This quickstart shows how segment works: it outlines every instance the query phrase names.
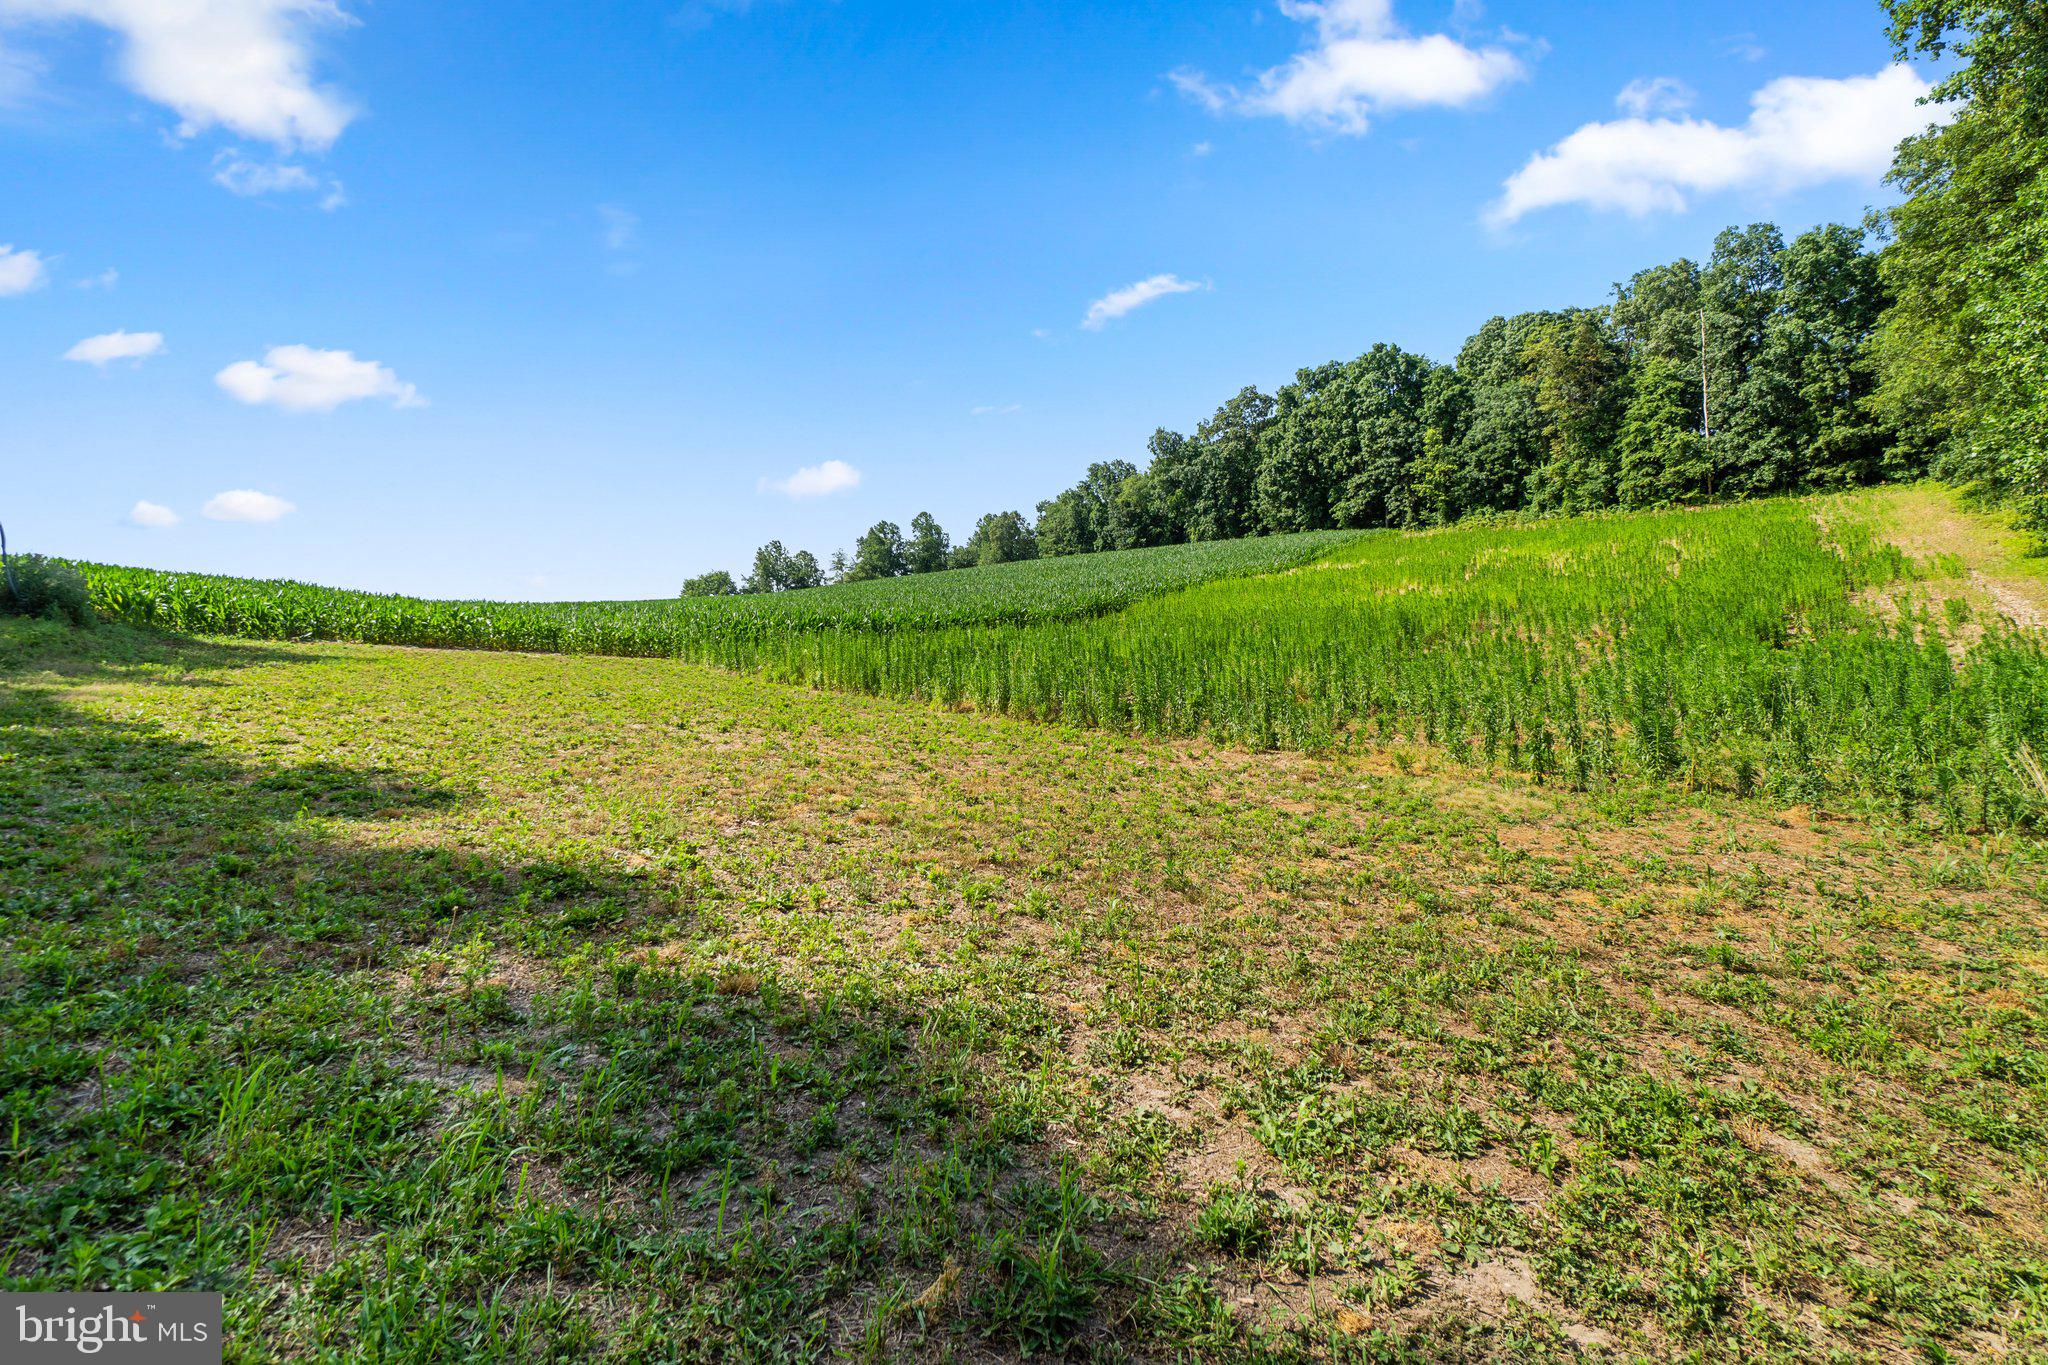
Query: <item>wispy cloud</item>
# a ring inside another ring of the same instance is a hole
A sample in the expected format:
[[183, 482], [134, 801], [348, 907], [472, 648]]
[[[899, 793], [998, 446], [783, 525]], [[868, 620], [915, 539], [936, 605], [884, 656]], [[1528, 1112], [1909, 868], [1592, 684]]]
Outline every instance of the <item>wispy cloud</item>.
[[1687, 83], [1672, 76], [1634, 79], [1616, 96], [1616, 104], [1624, 113], [1637, 118], [1680, 113], [1690, 108], [1697, 98], [1697, 92]]
[[216, 375], [217, 386], [244, 404], [273, 406], [295, 412], [327, 412], [354, 400], [383, 399], [396, 408], [426, 407], [426, 400], [412, 384], [400, 380], [389, 368], [370, 360], [360, 360], [347, 350], [323, 350], [300, 345], [272, 347], [261, 362], [246, 360], [227, 366]]
[[251, 160], [235, 148], [218, 153], [214, 160], [213, 181], [240, 197], [304, 194], [317, 196], [318, 207], [325, 211], [332, 211], [346, 205], [345, 188], [339, 179], [314, 172], [304, 165], [279, 162], [268, 163]]
[[158, 332], [129, 333], [123, 329], [83, 339], [72, 347], [61, 357], [66, 360], [91, 364], [103, 368], [109, 363], [119, 360], [140, 361], [163, 353], [165, 349], [163, 334]]
[[1843, 178], [1876, 182], [1887, 170], [1898, 142], [1928, 126], [1931, 111], [1917, 104], [1930, 88], [1918, 74], [1901, 64], [1869, 76], [1843, 79], [1784, 78], [1770, 82], [1753, 95], [1751, 116], [1734, 128], [1698, 118], [1630, 118], [1586, 125], [1532, 159], [1509, 179], [1486, 217], [1497, 227], [1510, 224], [1535, 211], [1570, 204], [1639, 216], [1686, 210], [1693, 195], [1738, 190], [1783, 191]]
[[978, 405], [970, 408], [970, 415], [976, 417], [983, 417], [1012, 415], [1022, 410], [1022, 405], [1017, 403], [996, 405]]
[[778, 493], [793, 499], [817, 498], [851, 490], [861, 484], [861, 472], [841, 460], [833, 459], [814, 466], [807, 466], [782, 479], [761, 478], [757, 485], [757, 491]]
[[1091, 303], [1081, 325], [1085, 330], [1100, 331], [1109, 323], [1159, 299], [1173, 295], [1205, 290], [1210, 287], [1207, 283], [1185, 280], [1173, 274], [1159, 274], [1112, 291]]
[[96, 274], [76, 281], [76, 287], [82, 290], [112, 291], [118, 284], [120, 276], [117, 269], [110, 267]]
[[1745, 62], [1753, 63], [1763, 61], [1769, 54], [1769, 49], [1761, 44], [1754, 33], [1745, 32], [1728, 37], [1725, 44], [1728, 55]]
[[1219, 81], [1192, 67], [1169, 72], [1168, 79], [1184, 96], [1211, 112], [1276, 117], [1317, 130], [1355, 136], [1366, 133], [1377, 114], [1407, 108], [1468, 106], [1528, 74], [1523, 59], [1503, 45], [1474, 46], [1446, 34], [1411, 35], [1394, 17], [1392, 0], [1278, 0], [1285, 17], [1313, 27], [1312, 43], [1287, 63], [1258, 73], [1248, 86]]

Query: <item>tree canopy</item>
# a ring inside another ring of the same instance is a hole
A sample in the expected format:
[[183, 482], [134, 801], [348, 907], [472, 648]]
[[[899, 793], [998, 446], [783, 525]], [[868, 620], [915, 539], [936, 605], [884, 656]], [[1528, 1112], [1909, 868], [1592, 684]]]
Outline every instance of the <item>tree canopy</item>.
[[2048, 534], [2048, 332], [2041, 321], [2048, 316], [2048, 14], [2036, 0], [1886, 0], [1893, 40], [1902, 54], [1946, 55], [1958, 64], [1933, 95], [1946, 121], [1902, 145], [1891, 180], [1907, 197], [1883, 218], [1892, 239], [1879, 264], [1891, 305], [1877, 329], [1878, 407], [1888, 421], [1927, 449], [1940, 473], [2018, 503], [2024, 523], [2038, 534]]

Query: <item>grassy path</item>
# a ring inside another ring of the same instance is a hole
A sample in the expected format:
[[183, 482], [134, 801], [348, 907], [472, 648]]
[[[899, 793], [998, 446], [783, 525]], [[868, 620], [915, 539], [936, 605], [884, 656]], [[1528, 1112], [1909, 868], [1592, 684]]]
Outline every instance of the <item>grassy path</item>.
[[2010, 528], [1999, 514], [1969, 510], [1954, 491], [1939, 484], [1925, 483], [1857, 494], [1858, 515], [1866, 518], [1883, 536], [1917, 564], [1926, 576], [1922, 596], [1936, 604], [1955, 599], [2007, 626], [2028, 630], [2048, 630], [2048, 558], [2029, 554], [2024, 536]]
[[11, 1286], [204, 1284], [231, 1296], [231, 1358], [1004, 1359], [1047, 1349], [1111, 1359], [1567, 1358], [1583, 1352], [1796, 1360], [2048, 1351], [2047, 856], [2021, 835], [1965, 836], [1641, 785], [1577, 795], [1402, 746], [1317, 759], [1167, 743], [790, 688], [662, 661], [195, 643], [0, 622], [0, 1272]]

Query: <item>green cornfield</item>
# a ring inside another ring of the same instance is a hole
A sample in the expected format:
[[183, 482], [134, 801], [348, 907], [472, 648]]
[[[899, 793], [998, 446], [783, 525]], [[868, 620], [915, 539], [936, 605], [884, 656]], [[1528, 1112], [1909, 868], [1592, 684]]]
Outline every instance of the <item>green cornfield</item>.
[[414, 646], [681, 658], [741, 667], [758, 645], [794, 635], [825, 633], [865, 635], [975, 625], [1016, 625], [1101, 615], [1143, 598], [1222, 578], [1271, 572], [1302, 564], [1358, 534], [1326, 531], [1260, 539], [1193, 544], [1014, 563], [768, 595], [587, 603], [518, 603], [443, 601], [335, 589], [283, 580], [257, 580], [80, 563], [100, 616], [154, 629], [278, 640], [327, 640]]
[[682, 603], [533, 606], [440, 603], [86, 566], [102, 611], [139, 624], [263, 637], [671, 655], [793, 683], [1156, 736], [1205, 736], [1231, 745], [1316, 751], [1362, 744], [1417, 744], [1580, 788], [1627, 775], [1809, 803], [1847, 796], [1962, 827], [2040, 826], [2048, 817], [2040, 755], [2048, 750], [2048, 652], [2037, 637], [1921, 607], [1882, 613], [1869, 604], [1921, 570], [1852, 517], [1822, 528], [1813, 500], [1779, 500], [1692, 511], [1603, 515], [1509, 526], [1465, 526], [1426, 533], [1305, 536], [1045, 561], [765, 598]]

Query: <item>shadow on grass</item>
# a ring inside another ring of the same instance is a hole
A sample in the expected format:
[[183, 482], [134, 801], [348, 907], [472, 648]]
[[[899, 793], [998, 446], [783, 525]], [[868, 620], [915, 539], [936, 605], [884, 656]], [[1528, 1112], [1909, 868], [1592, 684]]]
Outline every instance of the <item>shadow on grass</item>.
[[317, 654], [265, 645], [202, 639], [106, 622], [84, 629], [45, 620], [0, 616], [0, 680], [17, 682], [47, 674], [73, 680], [113, 679], [190, 686], [220, 686], [220, 682], [205, 675], [210, 672], [275, 664], [315, 662]]
[[[10, 1288], [211, 1288], [228, 1294], [230, 1358], [342, 1354], [398, 1359], [773, 1358], [1015, 1354], [1103, 1342], [1235, 1340], [1222, 1306], [1197, 1280], [1153, 1285], [1116, 1212], [1043, 1152], [1029, 1103], [994, 1104], [976, 1091], [969, 1051], [941, 1055], [914, 1013], [870, 988], [761, 977], [718, 967], [715, 950], [669, 965], [633, 941], [690, 942], [689, 896], [614, 867], [499, 858], [417, 837], [407, 820], [460, 813], [472, 794], [377, 768], [253, 765], [155, 727], [94, 715], [51, 686], [0, 687], [0, 1078], [0, 1283]], [[13, 670], [91, 677], [241, 667], [301, 654], [131, 638], [114, 651], [36, 638]]]

